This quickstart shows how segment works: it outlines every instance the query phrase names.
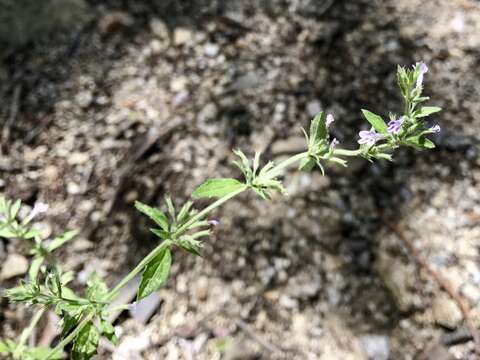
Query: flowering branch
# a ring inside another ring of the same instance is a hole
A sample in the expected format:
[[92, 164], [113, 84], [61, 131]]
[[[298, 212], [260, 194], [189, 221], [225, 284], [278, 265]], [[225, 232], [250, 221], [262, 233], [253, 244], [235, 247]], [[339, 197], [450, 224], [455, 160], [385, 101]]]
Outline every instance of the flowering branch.
[[[217, 226], [220, 221], [209, 218], [210, 213], [246, 190], [251, 190], [265, 200], [270, 199], [274, 193], [286, 194], [281, 177], [287, 168], [296, 165], [303, 171], [310, 171], [317, 166], [323, 174], [325, 163], [332, 163], [347, 166], [346, 158], [359, 156], [371, 161], [378, 159], [392, 160], [392, 153], [400, 146], [412, 147], [417, 150], [433, 149], [435, 145], [425, 136], [441, 131], [438, 125], [429, 128], [423, 119], [441, 110], [437, 107], [420, 106], [430, 98], [422, 96], [424, 77], [428, 70], [426, 64], [418, 63], [411, 68], [397, 67], [398, 84], [404, 100], [404, 113], [400, 116], [390, 113], [388, 124], [382, 117], [367, 110], [362, 110], [363, 116], [370, 125], [370, 129], [359, 131], [358, 149], [340, 149], [338, 139], [330, 137], [330, 129], [335, 121], [333, 115], [321, 112], [311, 121], [308, 133], [302, 129], [306, 140], [306, 150], [276, 164], [271, 161], [261, 166], [261, 154], [257, 152], [251, 161], [241, 150], [234, 150], [237, 160], [233, 162], [243, 175], [242, 181], [232, 178], [210, 179], [201, 184], [192, 194], [193, 199], [207, 198], [216, 200], [201, 211], [196, 210], [191, 200], [178, 209], [169, 197], [165, 198], [166, 211], [136, 202], [135, 207], [154, 222], [157, 227], [150, 229], [161, 241], [147, 256], [111, 290], [95, 273], [90, 276], [82, 296], [77, 295], [67, 286], [73, 279], [72, 272], [63, 273], [59, 266], [47, 267], [43, 265], [48, 255], [75, 236], [77, 232], [68, 232], [50, 242], [42, 242], [38, 231], [28, 226], [33, 219], [48, 209], [46, 205], [38, 204], [22, 222], [15, 220], [21, 205], [19, 201], [13, 203], [0, 198], [0, 237], [20, 238], [30, 243], [32, 258], [28, 280], [5, 293], [10, 300], [40, 306], [41, 310], [33, 318], [30, 326], [24, 331], [18, 344], [8, 340], [0, 343], [0, 352], [12, 355], [14, 359], [44, 360], [61, 358], [66, 345], [73, 341], [72, 355], [74, 359], [87, 360], [96, 354], [100, 336], [104, 336], [115, 344], [116, 339], [113, 327], [107, 320], [106, 306], [114, 300], [121, 288], [141, 272], [141, 281], [137, 291], [137, 302], [156, 291], [167, 280], [172, 262], [171, 249], [176, 247], [199, 256], [203, 245], [201, 239], [210, 235], [212, 227]], [[53, 307], [62, 320], [62, 341], [53, 349], [25, 347], [25, 340], [46, 307]]]

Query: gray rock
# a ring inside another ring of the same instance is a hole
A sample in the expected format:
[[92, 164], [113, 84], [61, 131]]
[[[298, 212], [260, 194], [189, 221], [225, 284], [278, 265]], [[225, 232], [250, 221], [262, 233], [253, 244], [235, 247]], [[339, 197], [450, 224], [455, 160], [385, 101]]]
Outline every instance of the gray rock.
[[168, 34], [168, 29], [164, 22], [157, 18], [155, 18], [151, 20], [149, 25], [152, 32], [155, 36], [163, 40], [168, 39], [169, 33]]
[[218, 114], [218, 110], [216, 105], [214, 104], [216, 103], [207, 103], [201, 110], [198, 115], [198, 121], [202, 123], [216, 118]]
[[174, 31], [174, 37], [173, 35], [174, 43], [174, 44], [178, 46], [187, 44], [192, 42], [193, 38], [193, 34], [190, 30], [183, 28], [176, 28]]
[[13, 253], [8, 256], [6, 260], [3, 264], [0, 273], [0, 280], [6, 280], [26, 273], [28, 269], [28, 260], [24, 256], [17, 254]]
[[377, 262], [376, 265], [377, 270], [385, 285], [389, 290], [393, 297], [400, 311], [406, 312], [412, 309], [415, 304], [415, 296], [414, 287], [416, 279], [416, 274], [414, 266], [411, 264], [406, 264], [401, 261], [396, 259], [385, 253], [381, 253]]
[[225, 360], [250, 360], [257, 359], [260, 355], [258, 351], [248, 342], [243, 340], [235, 340], [231, 346], [227, 347], [224, 356]]
[[462, 287], [461, 291], [466, 298], [472, 303], [476, 305], [480, 302], [480, 290], [478, 286], [468, 283]]
[[253, 71], [245, 74], [237, 78], [233, 84], [231, 88], [236, 91], [241, 91], [254, 88], [260, 85], [261, 83], [260, 77], [254, 72]]
[[272, 146], [272, 153], [275, 157], [277, 155], [290, 154], [295, 154], [293, 153], [304, 151], [306, 145], [304, 137], [299, 136], [297, 137], [291, 137], [284, 140], [280, 140], [275, 142]]
[[390, 352], [389, 340], [386, 336], [369, 334], [364, 336], [360, 338], [361, 345], [370, 360], [388, 360]]
[[218, 55], [220, 48], [218, 44], [212, 43], [207, 43], [204, 48], [204, 52], [206, 56], [211, 57], [215, 57]]
[[302, 273], [292, 278], [291, 277], [289, 281], [288, 292], [292, 297], [302, 299], [307, 299], [312, 297], [316, 295], [320, 291], [321, 285], [321, 279], [319, 275], [306, 273]]
[[92, 103], [93, 99], [93, 95], [91, 91], [87, 90], [86, 90], [78, 93], [75, 98], [78, 105], [83, 108], [87, 108]]
[[459, 325], [462, 320], [462, 314], [460, 310], [455, 302], [445, 295], [440, 296], [435, 298], [432, 305], [433, 316], [436, 323], [447, 328], [451, 329], [455, 329]]

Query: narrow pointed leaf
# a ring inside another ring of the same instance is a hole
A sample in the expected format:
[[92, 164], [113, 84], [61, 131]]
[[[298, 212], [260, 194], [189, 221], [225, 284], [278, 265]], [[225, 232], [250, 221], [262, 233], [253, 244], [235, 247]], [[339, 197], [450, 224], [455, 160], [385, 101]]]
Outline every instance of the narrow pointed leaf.
[[15, 219], [21, 206], [21, 200], [17, 199], [15, 202], [11, 207], [10, 211], [10, 215], [12, 219]]
[[166, 280], [168, 276], [170, 270], [171, 264], [171, 253], [169, 248], [166, 248], [162, 251], [154, 258], [148, 263], [143, 273], [140, 285], [137, 294], [137, 301], [138, 301], [146, 297], [158, 289]]
[[414, 113], [415, 117], [419, 118], [424, 117], [430, 116], [430, 115], [441, 111], [442, 109], [439, 107], [422, 107], [422, 108], [418, 110]]
[[195, 198], [201, 198], [222, 197], [234, 192], [243, 188], [244, 189], [246, 185], [242, 183], [235, 179], [210, 179], [205, 182], [201, 185], [193, 192], [192, 196]]
[[71, 360], [89, 360], [97, 353], [97, 349], [99, 341], [100, 335], [94, 324], [90, 321], [83, 327], [77, 336], [74, 343], [72, 351]]
[[314, 158], [308, 156], [308, 157], [303, 158], [300, 163], [299, 168], [302, 171], [310, 171], [314, 168], [315, 164], [315, 159], [312, 159]]
[[325, 120], [326, 116], [324, 112], [319, 112], [314, 118], [311, 122], [309, 138], [311, 143], [310, 146], [319, 141], [326, 138], [327, 136], [327, 131], [326, 124]]
[[79, 232], [76, 230], [72, 230], [66, 232], [60, 236], [55, 238], [48, 246], [47, 249], [50, 253], [75, 237]]
[[147, 216], [160, 226], [164, 231], [168, 231], [168, 221], [164, 213], [161, 211], [155, 208], [149, 206], [138, 201], [136, 201], [135, 204], [136, 209]]
[[41, 266], [44, 261], [44, 257], [42, 256], [38, 256], [40, 257], [35, 257], [32, 261], [29, 268], [28, 273], [31, 281], [35, 281], [37, 277], [39, 270]]
[[375, 114], [367, 110], [363, 109], [362, 108], [362, 113], [366, 119], [373, 127], [376, 131], [383, 134], [387, 134], [388, 133], [387, 128], [387, 126], [383, 119], [378, 115]]

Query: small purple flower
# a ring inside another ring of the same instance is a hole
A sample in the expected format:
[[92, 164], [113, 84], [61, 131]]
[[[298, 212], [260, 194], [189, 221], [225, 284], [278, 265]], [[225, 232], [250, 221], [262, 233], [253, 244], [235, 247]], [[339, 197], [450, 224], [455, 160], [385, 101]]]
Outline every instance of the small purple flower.
[[330, 143], [330, 149], [333, 150], [339, 143], [339, 141], [335, 138], [334, 137]]
[[419, 74], [417, 78], [416, 85], [418, 87], [422, 86], [423, 82], [424, 76], [428, 71], [428, 68], [426, 64], [422, 62], [419, 65]]
[[36, 217], [41, 214], [47, 212], [49, 207], [48, 204], [43, 203], [41, 202], [37, 202], [34, 206], [34, 207], [25, 220], [27, 224], [29, 222]]
[[435, 125], [431, 127], [430, 128], [429, 130], [433, 133], [439, 133], [441, 131], [441, 127], [437, 124], [438, 125]]
[[375, 130], [370, 130], [372, 131], [360, 131], [359, 134], [360, 138], [358, 141], [359, 144], [366, 144], [370, 146], [372, 146], [379, 140], [383, 139], [385, 137], [384, 136], [380, 134], [375, 132]]
[[212, 220], [208, 220], [208, 224], [214, 227], [219, 225], [220, 222], [219, 221], [215, 219], [210, 219]]
[[404, 117], [400, 117], [402, 118], [391, 120], [388, 124], [387, 130], [388, 132], [393, 134], [397, 134], [400, 132], [401, 128], [402, 125], [404, 121]]
[[326, 117], [326, 127], [328, 128], [335, 120], [332, 114], [328, 114]]

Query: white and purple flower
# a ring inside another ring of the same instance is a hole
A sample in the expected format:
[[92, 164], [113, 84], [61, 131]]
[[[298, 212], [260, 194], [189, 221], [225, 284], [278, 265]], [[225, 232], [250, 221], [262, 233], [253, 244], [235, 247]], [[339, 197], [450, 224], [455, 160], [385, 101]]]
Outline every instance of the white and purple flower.
[[330, 143], [329, 148], [330, 146], [330, 150], [333, 150], [339, 143], [339, 141], [335, 138], [334, 137]]
[[30, 222], [32, 220], [39, 215], [40, 215], [48, 211], [49, 205], [41, 202], [37, 202], [34, 206], [34, 207], [25, 220], [26, 223]]
[[405, 119], [406, 118], [402, 117], [398, 119], [392, 119], [388, 124], [387, 131], [392, 134], [398, 134], [401, 130], [402, 125]]
[[358, 141], [359, 144], [366, 144], [370, 146], [372, 146], [379, 140], [383, 139], [384, 135], [378, 133], [373, 130], [369, 131], [360, 131], [359, 134], [360, 138]]
[[326, 122], [325, 122], [327, 129], [335, 120], [332, 114], [328, 114], [326, 117]]
[[423, 85], [424, 75], [428, 72], [428, 68], [426, 64], [422, 62], [418, 65], [419, 67], [419, 74], [417, 78], [416, 85], [416, 87], [419, 87]]
[[219, 225], [220, 223], [220, 221], [215, 219], [210, 219], [212, 220], [208, 220], [208, 225], [212, 226], [214, 227]]
[[433, 133], [439, 133], [441, 131], [441, 127], [437, 124], [433, 126], [428, 129]]

